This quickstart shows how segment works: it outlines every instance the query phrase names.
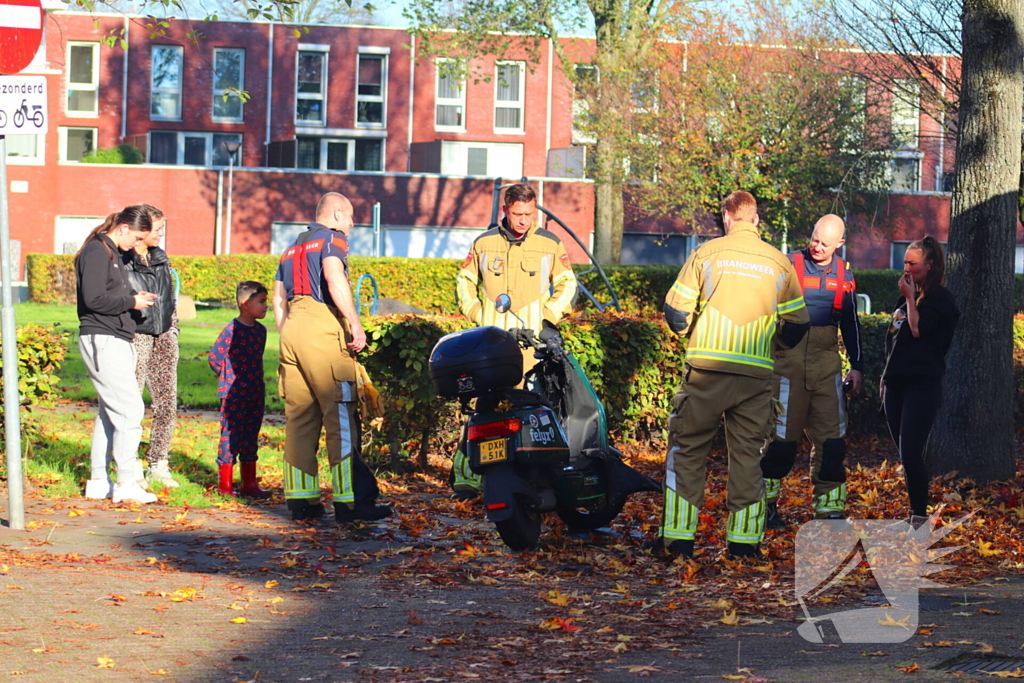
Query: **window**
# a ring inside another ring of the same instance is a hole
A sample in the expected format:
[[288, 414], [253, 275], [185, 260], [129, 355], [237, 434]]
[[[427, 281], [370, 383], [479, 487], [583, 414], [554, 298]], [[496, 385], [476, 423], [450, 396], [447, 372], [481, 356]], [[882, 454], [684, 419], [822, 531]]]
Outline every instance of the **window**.
[[374, 138], [339, 139], [307, 136], [309, 137], [296, 137], [296, 153], [295, 164], [296, 168], [327, 170], [383, 171], [383, 140]]
[[495, 132], [523, 132], [524, 106], [524, 82], [525, 62], [499, 62], [496, 67], [495, 90], [495, 121], [494, 126]]
[[40, 165], [44, 163], [44, 157], [43, 153], [45, 136], [41, 134], [23, 135], [14, 134], [6, 136], [7, 162], [12, 165]]
[[212, 108], [213, 120], [227, 122], [243, 122], [243, 103], [239, 93], [244, 90], [244, 78], [245, 50], [236, 48], [214, 48], [214, 55], [213, 101]]
[[896, 193], [906, 193], [919, 191], [920, 177], [920, 156], [915, 154], [897, 153], [892, 162], [891, 171], [890, 191]]
[[867, 88], [865, 79], [855, 76], [848, 76], [841, 79], [837, 118], [843, 125], [843, 134], [841, 146], [841, 150], [846, 153], [857, 153], [863, 149], [865, 141], [867, 97]]
[[576, 64], [575, 69], [576, 80], [572, 104], [572, 144], [577, 145], [596, 144], [596, 138], [591, 129], [592, 124], [590, 100], [594, 95], [599, 81], [599, 75], [598, 66], [591, 64]]
[[464, 81], [457, 75], [453, 73], [446, 73], [446, 69], [454, 69], [459, 67], [455, 60], [447, 59], [438, 59], [436, 63], [437, 67], [436, 92], [435, 99], [436, 106], [435, 121], [435, 129], [439, 131], [453, 131], [460, 132], [465, 130], [465, 92]]
[[487, 171], [488, 151], [487, 147], [470, 147], [467, 151], [467, 175], [488, 175]]
[[67, 69], [67, 81], [66, 85], [67, 93], [67, 114], [72, 115], [94, 115], [98, 113], [99, 43], [87, 43], [71, 42], [68, 46]]
[[358, 57], [356, 107], [356, 125], [360, 127], [384, 127], [385, 121], [387, 70], [387, 54], [368, 54], [369, 48], [361, 48]]
[[85, 156], [95, 151], [97, 147], [97, 128], [60, 127], [59, 133], [61, 156], [61, 161], [79, 161]]
[[149, 135], [149, 163], [174, 165], [225, 166], [229, 165], [229, 156], [222, 143], [226, 141], [242, 142], [242, 135], [235, 133], [218, 133], [159, 131], [152, 131]]
[[325, 125], [326, 93], [326, 74], [327, 50], [299, 50], [297, 57], [296, 96], [296, 123], [308, 125]]
[[182, 115], [181, 100], [182, 90], [183, 48], [178, 46], [155, 45], [152, 49], [151, 80], [151, 119], [180, 120]]
[[920, 106], [920, 85], [917, 81], [909, 79], [900, 79], [894, 82], [892, 109], [892, 131], [893, 141], [896, 147], [903, 149], [914, 149], [918, 147]]

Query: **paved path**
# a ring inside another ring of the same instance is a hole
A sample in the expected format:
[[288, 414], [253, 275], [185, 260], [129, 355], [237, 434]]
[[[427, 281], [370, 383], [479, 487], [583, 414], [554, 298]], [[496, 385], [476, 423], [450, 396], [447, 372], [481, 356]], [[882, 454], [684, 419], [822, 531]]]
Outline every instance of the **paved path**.
[[[0, 676], [15, 681], [389, 681], [538, 680], [619, 682], [647, 678], [660, 681], [716, 680], [829, 681], [993, 680], [986, 674], [956, 677], [929, 668], [977, 650], [1024, 659], [1019, 618], [1024, 612], [1024, 579], [987, 580], [969, 588], [929, 592], [921, 620], [927, 631], [900, 645], [810, 644], [797, 635], [798, 613], [728, 627], [717, 619], [721, 610], [678, 610], [648, 621], [645, 602], [664, 597], [665, 586], [642, 585], [624, 589], [614, 562], [629, 555], [608, 547], [607, 566], [578, 563], [567, 555], [506, 581], [504, 566], [514, 567], [518, 557], [486, 545], [497, 541], [486, 524], [453, 517], [442, 519], [441, 532], [422, 539], [404, 537], [397, 522], [341, 530], [327, 522], [303, 528], [284, 518], [281, 504], [219, 510], [188, 511], [158, 505], [133, 508], [77, 499], [68, 501], [30, 501], [27, 518], [34, 528], [26, 532], [0, 531]], [[538, 628], [567, 613], [584, 628]], [[553, 587], [568, 599], [561, 608], [543, 597]], [[472, 558], [472, 544], [489, 549], [490, 557]], [[898, 667], [922, 667], [909, 676]]]

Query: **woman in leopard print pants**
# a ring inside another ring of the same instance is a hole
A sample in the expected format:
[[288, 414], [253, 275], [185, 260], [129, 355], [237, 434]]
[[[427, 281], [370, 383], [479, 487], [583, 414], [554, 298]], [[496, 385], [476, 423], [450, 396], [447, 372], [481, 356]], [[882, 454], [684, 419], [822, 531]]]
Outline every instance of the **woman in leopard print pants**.
[[178, 337], [179, 331], [170, 265], [166, 252], [158, 246], [163, 236], [166, 222], [163, 213], [149, 206], [153, 225], [151, 233], [135, 247], [134, 259], [130, 265], [129, 275], [136, 290], [154, 292], [159, 297], [154, 306], [147, 310], [138, 318], [134, 345], [137, 357], [136, 374], [140, 391], [148, 384], [152, 401], [152, 422], [147, 460], [149, 466], [147, 478], [150, 488], [178, 487], [169, 470], [169, 450], [176, 423], [177, 403], [177, 367], [179, 356]]

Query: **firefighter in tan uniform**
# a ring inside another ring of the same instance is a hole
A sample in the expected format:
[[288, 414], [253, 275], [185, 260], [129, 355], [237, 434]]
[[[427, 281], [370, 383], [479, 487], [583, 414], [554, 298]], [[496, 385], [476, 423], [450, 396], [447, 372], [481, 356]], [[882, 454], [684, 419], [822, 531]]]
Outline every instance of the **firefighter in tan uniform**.
[[685, 379], [674, 397], [669, 422], [670, 438], [666, 464], [665, 503], [660, 542], [670, 552], [691, 558], [706, 481], [706, 458], [723, 414], [728, 443], [729, 475], [726, 501], [730, 512], [726, 532], [729, 553], [734, 556], [757, 555], [765, 524], [764, 488], [760, 466], [761, 453], [771, 435], [775, 417], [772, 400], [773, 343], [795, 346], [807, 331], [809, 317], [791, 263], [782, 253], [759, 238], [756, 201], [748, 192], [738, 191], [729, 195], [722, 206], [726, 236], [706, 242], [691, 254], [666, 298], [665, 318], [672, 331], [687, 339]]
[[360, 457], [360, 432], [355, 353], [366, 347], [366, 338], [350, 287], [348, 272], [348, 234], [353, 225], [353, 208], [348, 199], [337, 193], [326, 193], [319, 202], [316, 220], [283, 254], [275, 277], [273, 301], [277, 326], [281, 333], [279, 377], [281, 395], [285, 402], [286, 428], [284, 476], [284, 495], [294, 520], [307, 520], [324, 516], [320, 495], [317, 454], [322, 429], [326, 432], [327, 453], [333, 479], [335, 519], [340, 522], [383, 519], [391, 514], [391, 507], [375, 505], [379, 490], [374, 475]]
[[[510, 186], [505, 192], [503, 209], [505, 216], [500, 225], [486, 231], [475, 240], [457, 276], [457, 294], [460, 311], [478, 326], [496, 326], [507, 330], [518, 327], [540, 331], [545, 320], [555, 324], [571, 311], [578, 285], [564, 246], [555, 234], [541, 227], [537, 220], [536, 194], [531, 186], [523, 183]], [[480, 491], [481, 479], [469, 469], [468, 460], [460, 448], [454, 456], [451, 483], [457, 499], [471, 499]], [[512, 302], [512, 312], [497, 313], [493, 302], [499, 294], [508, 294]], [[524, 373], [536, 364], [532, 353], [524, 353]]]
[[[855, 298], [856, 286], [853, 273], [843, 260], [833, 255], [844, 242], [845, 224], [839, 216], [828, 214], [817, 221], [808, 247], [790, 255], [801, 286], [811, 322], [809, 333], [795, 348], [778, 350], [773, 380], [774, 395], [786, 410], [778, 417], [774, 438], [761, 462], [766, 488], [767, 528], [783, 528], [785, 524], [777, 509], [782, 480], [792, 470], [802, 436], [806, 434], [811, 444], [811, 475], [815, 516], [820, 519], [840, 519], [844, 517], [846, 500], [845, 439], [847, 420], [845, 390], [857, 391], [861, 383], [863, 363]], [[840, 330], [851, 366], [844, 381], [837, 339]]]

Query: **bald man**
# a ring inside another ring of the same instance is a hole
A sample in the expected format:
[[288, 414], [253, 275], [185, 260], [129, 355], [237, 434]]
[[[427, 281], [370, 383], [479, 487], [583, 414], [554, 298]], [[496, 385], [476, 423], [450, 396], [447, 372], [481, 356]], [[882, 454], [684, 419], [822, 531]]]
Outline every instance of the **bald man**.
[[[801, 343], [790, 349], [777, 349], [773, 379], [773, 395], [785, 406], [785, 412], [778, 417], [774, 437], [761, 461], [762, 472], [766, 482], [767, 528], [785, 528], [785, 522], [777, 510], [782, 480], [792, 470], [802, 436], [806, 435], [811, 445], [811, 474], [815, 519], [841, 519], [845, 517], [846, 498], [845, 439], [847, 418], [845, 392], [859, 390], [863, 365], [856, 305], [855, 279], [851, 268], [834, 253], [844, 243], [845, 223], [839, 216], [828, 214], [817, 221], [808, 248], [790, 254], [811, 320], [810, 330]], [[838, 346], [838, 335], [840, 330], [851, 367], [844, 380]]]
[[317, 208], [316, 219], [283, 254], [275, 278], [273, 300], [276, 324], [280, 332], [279, 388], [285, 403], [286, 427], [284, 478], [284, 497], [294, 520], [311, 520], [324, 516], [319, 484], [317, 455], [321, 431], [326, 431], [327, 452], [332, 474], [334, 518], [339, 522], [382, 519], [392, 514], [389, 507], [375, 505], [379, 493], [376, 479], [360, 456], [360, 431], [355, 353], [366, 347], [366, 338], [351, 290], [348, 271], [348, 235], [353, 225], [353, 207], [347, 198], [334, 192], [323, 195]]

